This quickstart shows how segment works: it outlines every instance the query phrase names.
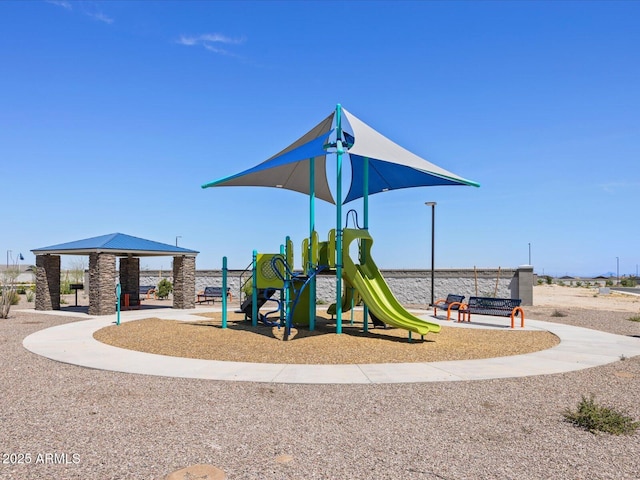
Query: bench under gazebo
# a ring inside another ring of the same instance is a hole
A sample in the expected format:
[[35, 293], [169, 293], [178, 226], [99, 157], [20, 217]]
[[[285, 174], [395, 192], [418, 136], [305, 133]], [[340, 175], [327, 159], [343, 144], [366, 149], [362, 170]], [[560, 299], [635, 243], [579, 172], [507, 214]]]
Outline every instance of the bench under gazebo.
[[31, 250], [36, 256], [36, 310], [60, 310], [61, 255], [89, 256], [89, 315], [107, 315], [115, 313], [116, 309], [115, 287], [117, 283], [116, 258], [119, 258], [119, 281], [122, 292], [139, 291], [140, 267], [140, 257], [159, 256], [173, 256], [173, 307], [183, 309], [195, 308], [195, 258], [199, 252], [192, 250], [119, 233], [105, 235]]

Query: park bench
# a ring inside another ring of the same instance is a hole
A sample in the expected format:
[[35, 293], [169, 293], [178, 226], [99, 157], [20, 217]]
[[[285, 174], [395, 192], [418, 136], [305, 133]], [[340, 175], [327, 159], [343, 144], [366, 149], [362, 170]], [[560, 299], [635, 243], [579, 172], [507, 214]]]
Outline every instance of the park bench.
[[[215, 303], [215, 298], [223, 298], [223, 291], [222, 287], [206, 287], [202, 293], [197, 293], [197, 303], [202, 303], [212, 301], [210, 302]], [[229, 287], [226, 293], [228, 299], [231, 299], [232, 295]]]
[[448, 294], [446, 299], [440, 299], [436, 301], [433, 305], [434, 309], [434, 317], [437, 317], [437, 309], [439, 308], [442, 310], [447, 310], [447, 320], [450, 320], [451, 310], [458, 310], [463, 301], [465, 297], [464, 295]]
[[524, 322], [525, 318], [523, 309], [521, 307], [521, 299], [509, 299], [486, 297], [470, 297], [468, 303], [462, 303], [458, 311], [458, 321], [471, 321], [471, 315], [474, 314], [500, 316], [511, 317], [511, 328], [514, 328], [514, 320], [517, 315], [521, 315], [521, 328], [524, 328]]
[[141, 299], [143, 296], [147, 299], [149, 299], [155, 294], [156, 288], [155, 286], [150, 286], [146, 285], [148, 286], [139, 286], [139, 294]]

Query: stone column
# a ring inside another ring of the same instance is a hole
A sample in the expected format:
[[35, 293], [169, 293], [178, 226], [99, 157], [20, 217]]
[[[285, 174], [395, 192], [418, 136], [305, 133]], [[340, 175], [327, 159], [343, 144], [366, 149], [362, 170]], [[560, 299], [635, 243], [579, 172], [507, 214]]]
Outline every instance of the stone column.
[[132, 257], [121, 257], [119, 263], [119, 279], [121, 286], [122, 292], [133, 292], [137, 294], [139, 291], [140, 263], [140, 259]]
[[36, 255], [36, 287], [35, 310], [60, 310], [60, 287], [61, 265], [61, 260], [60, 256], [54, 255]]
[[116, 259], [115, 255], [102, 253], [91, 253], [89, 259], [89, 315], [107, 315], [115, 313], [116, 309], [116, 297], [115, 293], [116, 279]]
[[517, 279], [518, 291], [516, 297], [521, 299], [523, 306], [533, 306], [533, 283], [534, 279], [533, 270], [533, 266], [529, 265], [524, 265], [517, 268]]
[[189, 256], [175, 256], [173, 260], [173, 276], [174, 280], [173, 289], [173, 308], [188, 309], [195, 308], [195, 257]]

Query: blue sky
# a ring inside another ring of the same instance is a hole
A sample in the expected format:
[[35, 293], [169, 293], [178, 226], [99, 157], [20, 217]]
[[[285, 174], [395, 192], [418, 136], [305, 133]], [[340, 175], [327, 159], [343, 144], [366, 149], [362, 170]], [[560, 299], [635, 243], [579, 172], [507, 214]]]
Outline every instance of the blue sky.
[[[381, 268], [429, 268], [431, 216], [425, 201], [436, 201], [436, 268], [513, 267], [528, 263], [529, 246], [537, 273], [584, 275], [608, 273], [635, 274], [639, 263], [637, 205], [640, 186], [640, 2], [248, 2], [0, 1], [0, 164], [3, 205], [0, 252], [22, 253], [29, 264], [35, 261], [30, 249], [116, 232], [174, 244], [200, 251], [197, 268], [219, 268], [225, 254], [231, 268], [245, 268], [253, 250], [276, 253], [287, 234], [294, 240], [298, 267], [300, 243], [308, 231], [308, 199], [301, 194], [273, 189], [236, 187], [201, 189], [201, 184], [242, 171], [278, 152], [330, 113], [338, 103], [396, 143], [446, 169], [480, 183], [481, 187], [428, 187], [381, 193], [370, 198], [370, 230], [375, 242], [372, 253]], [[335, 224], [334, 206], [318, 203], [316, 225], [322, 238]], [[171, 258], [142, 259], [143, 268], [168, 268]], [[344, 208], [363, 209], [359, 200]]]

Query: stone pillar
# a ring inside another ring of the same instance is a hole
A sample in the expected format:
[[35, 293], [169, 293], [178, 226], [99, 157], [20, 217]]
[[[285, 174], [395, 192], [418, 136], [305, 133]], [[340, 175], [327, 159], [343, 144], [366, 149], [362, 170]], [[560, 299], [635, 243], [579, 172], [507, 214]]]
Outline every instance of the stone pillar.
[[523, 265], [517, 268], [517, 290], [516, 298], [521, 298], [523, 306], [533, 306], [533, 283], [534, 279], [533, 270], [533, 266], [529, 265]]
[[188, 309], [195, 308], [195, 257], [191, 256], [175, 256], [173, 260], [173, 276], [174, 280], [173, 289], [173, 308]]
[[36, 255], [36, 287], [35, 310], [60, 310], [60, 288], [61, 266], [61, 260], [60, 256], [54, 255]]
[[89, 315], [107, 315], [115, 313], [116, 309], [116, 297], [115, 293], [116, 279], [116, 259], [115, 255], [102, 253], [91, 253], [89, 259]]
[[140, 264], [140, 259], [137, 258], [131, 257], [126, 257], [120, 258], [119, 265], [119, 281], [121, 285], [122, 292], [133, 292], [138, 294], [139, 290]]

